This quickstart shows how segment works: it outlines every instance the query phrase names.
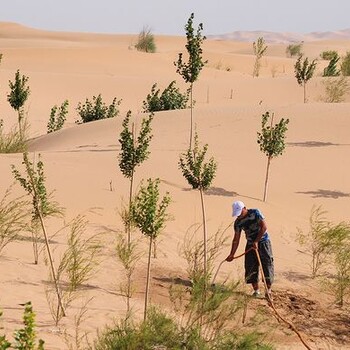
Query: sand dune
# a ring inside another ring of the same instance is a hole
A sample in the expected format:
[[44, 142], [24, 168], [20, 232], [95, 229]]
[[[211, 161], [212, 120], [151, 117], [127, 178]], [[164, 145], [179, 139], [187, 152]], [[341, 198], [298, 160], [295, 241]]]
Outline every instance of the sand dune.
[[[321, 74], [325, 62], [320, 62], [316, 75], [307, 86], [308, 103], [304, 104], [302, 88], [298, 86], [294, 77], [294, 59], [285, 57], [285, 44], [273, 44], [264, 58], [259, 79], [251, 76], [254, 60], [250, 43], [215, 40], [206, 40], [203, 56], [209, 60], [194, 88], [195, 101], [194, 119], [201, 143], [209, 143], [209, 153], [219, 164], [213, 187], [206, 196], [208, 230], [211, 235], [221, 227], [229, 227], [232, 222], [231, 203], [237, 199], [244, 200], [248, 207], [259, 207], [266, 216], [274, 248], [276, 267], [276, 292], [279, 299], [288, 293], [322, 303], [318, 306], [333, 313], [334, 308], [328, 295], [320, 301], [315, 294], [320, 293], [317, 284], [309, 278], [309, 258], [294, 240], [297, 229], [307, 230], [310, 211], [313, 205], [322, 206], [327, 212], [327, 218], [333, 222], [347, 221], [350, 192], [349, 169], [350, 96], [344, 103], [328, 104], [321, 101], [324, 91]], [[0, 27], [0, 51], [4, 56], [0, 68], [0, 115], [7, 129], [16, 123], [16, 115], [6, 103], [7, 83], [18, 69], [29, 78], [31, 93], [26, 109], [31, 127], [30, 155], [36, 159], [40, 153], [44, 161], [48, 189], [55, 190], [55, 199], [66, 208], [67, 220], [83, 212], [89, 220], [87, 235], [103, 231], [104, 246], [102, 263], [98, 272], [88, 284], [84, 298], [94, 298], [88, 307], [88, 318], [83, 327], [93, 336], [98, 329], [124, 313], [125, 303], [117, 292], [122, 272], [114, 252], [115, 232], [123, 229], [117, 212], [128, 195], [128, 182], [118, 169], [119, 138], [122, 120], [129, 109], [138, 128], [143, 117], [142, 103], [155, 81], [162, 90], [174, 79], [182, 90], [187, 87], [176, 73], [173, 63], [184, 48], [184, 37], [156, 37], [158, 51], [154, 54], [140, 53], [133, 49], [134, 36], [47, 32], [26, 28], [16, 24], [2, 23]], [[156, 113], [152, 125], [151, 157], [137, 169], [135, 180], [138, 185], [142, 179], [160, 177], [162, 191], [169, 191], [172, 198], [170, 210], [174, 219], [169, 222], [159, 241], [159, 257], [154, 260], [154, 272], [152, 302], [166, 302], [167, 284], [157, 282], [160, 278], [177, 277], [186, 278], [186, 266], [177, 249], [192, 224], [201, 222], [201, 207], [198, 193], [189, 189], [178, 168], [179, 155], [187, 149], [189, 132], [189, 110]], [[22, 310], [19, 304], [31, 299], [36, 310], [39, 335], [46, 340], [48, 349], [64, 349], [65, 345], [51, 318], [45, 297], [46, 268], [45, 264], [33, 265], [30, 242], [23, 241], [8, 245], [0, 255], [1, 283], [0, 306], [4, 311], [4, 328], [7, 333], [19, 326]], [[262, 114], [268, 111], [275, 113], [276, 118], [290, 118], [285, 154], [272, 162], [267, 203], [262, 202], [266, 158], [260, 151], [256, 141]], [[76, 125], [78, 103], [100, 93], [108, 104], [115, 97], [122, 99], [118, 118]], [[304, 332], [315, 348], [346, 348], [349, 337], [345, 332], [341, 340], [325, 320], [323, 326], [310, 316], [310, 328], [303, 326]], [[57, 133], [45, 134], [51, 106], [62, 103], [65, 98], [70, 101], [69, 114], [65, 127]], [[21, 154], [4, 154], [0, 156], [1, 194], [13, 183], [10, 165], [21, 166]], [[343, 52], [350, 49], [350, 41], [328, 41], [304, 42], [305, 52], [315, 57], [330, 48]], [[146, 257], [137, 268], [137, 292], [133, 302], [137, 314], [142, 314]], [[279, 342], [278, 349], [300, 349], [299, 340], [280, 331], [271, 338]], [[224, 264], [218, 278], [242, 277], [242, 260], [231, 264]], [[78, 302], [63, 321], [61, 329], [72, 327], [79, 306]], [[62, 233], [56, 237], [58, 255], [65, 245], [66, 235]], [[56, 231], [62, 223], [55, 219], [47, 225], [51, 233]], [[135, 233], [142, 249], [147, 244], [139, 233]], [[224, 246], [219, 258], [224, 260], [230, 249]], [[16, 184], [14, 194], [23, 195], [22, 189]], [[231, 240], [232, 233], [230, 227], [225, 234]], [[240, 252], [245, 248], [241, 242]]]

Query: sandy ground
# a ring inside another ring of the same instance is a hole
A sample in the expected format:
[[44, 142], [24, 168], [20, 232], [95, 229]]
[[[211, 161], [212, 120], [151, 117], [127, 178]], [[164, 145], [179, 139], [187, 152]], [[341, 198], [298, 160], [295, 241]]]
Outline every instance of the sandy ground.
[[[13, 80], [17, 69], [28, 77], [31, 93], [25, 109], [30, 126], [30, 157], [37, 159], [39, 152], [44, 162], [48, 190], [54, 190], [54, 197], [65, 209], [65, 220], [69, 221], [81, 213], [89, 222], [86, 231], [87, 237], [99, 232], [103, 241], [102, 259], [98, 270], [83, 288], [80, 295], [58, 328], [54, 325], [45, 294], [48, 272], [41, 255], [39, 265], [33, 265], [31, 241], [25, 240], [9, 244], [0, 252], [0, 306], [4, 313], [1, 326], [8, 335], [20, 325], [24, 302], [31, 300], [36, 313], [39, 336], [46, 341], [47, 349], [68, 349], [62, 335], [65, 330], [73, 334], [74, 318], [84, 303], [89, 300], [86, 317], [80, 328], [93, 339], [98, 329], [125, 315], [125, 303], [118, 290], [124, 274], [115, 254], [115, 237], [123, 228], [118, 213], [128, 194], [128, 183], [118, 168], [119, 138], [123, 116], [131, 109], [137, 128], [143, 117], [141, 104], [155, 82], [162, 90], [174, 79], [182, 90], [187, 86], [177, 74], [173, 63], [184, 48], [184, 37], [156, 37], [157, 54], [138, 53], [133, 47], [136, 36], [45, 32], [1, 22], [0, 52], [4, 55], [0, 67], [0, 115], [7, 130], [16, 124], [17, 116], [7, 103], [8, 80]], [[203, 55], [208, 62], [194, 86], [195, 109], [194, 119], [201, 143], [209, 143], [209, 154], [219, 163], [212, 189], [205, 196], [208, 230], [210, 237], [219, 229], [228, 228], [225, 234], [230, 242], [232, 235], [231, 203], [235, 200], [243, 200], [249, 208], [259, 208], [265, 216], [272, 239], [276, 267], [275, 298], [276, 309], [297, 325], [313, 349], [346, 349], [350, 339], [349, 304], [340, 310], [310, 276], [310, 258], [296, 242], [298, 228], [307, 232], [311, 207], [320, 205], [327, 213], [327, 219], [334, 222], [347, 221], [350, 192], [349, 119], [350, 95], [344, 103], [328, 104], [323, 102], [324, 90], [321, 74], [327, 63], [320, 59], [315, 76], [307, 85], [307, 103], [303, 104], [303, 93], [294, 76], [295, 59], [285, 57], [286, 44], [271, 44], [263, 60], [259, 78], [252, 78], [254, 60], [251, 43], [206, 40], [203, 47]], [[178, 168], [179, 155], [188, 148], [190, 110], [156, 113], [152, 125], [153, 139], [150, 146], [151, 156], [136, 171], [135, 184], [150, 177], [161, 179], [161, 191], [170, 193], [172, 200], [170, 210], [173, 220], [169, 221], [158, 242], [158, 258], [153, 260], [151, 302], [169, 306], [167, 294], [171, 278], [186, 278], [186, 263], [179, 253], [179, 247], [193, 224], [199, 224], [202, 219], [199, 192], [190, 191]], [[262, 115], [267, 111], [273, 112], [276, 118], [290, 118], [285, 153], [272, 161], [267, 203], [262, 201], [266, 161], [256, 142]], [[122, 99], [119, 118], [76, 125], [77, 104], [100, 94], [108, 105], [114, 97]], [[274, 330], [267, 337], [279, 349], [303, 349], [302, 345], [291, 331], [275, 321], [264, 300], [252, 301], [248, 315], [261, 307], [266, 309], [267, 322]], [[316, 41], [304, 43], [304, 53], [314, 59], [323, 51], [333, 49], [342, 54], [350, 49], [350, 41]], [[53, 105], [60, 105], [65, 99], [69, 100], [69, 114], [64, 129], [47, 135], [47, 122]], [[10, 165], [21, 166], [22, 154], [1, 154], [0, 158], [1, 196], [14, 181]], [[136, 268], [136, 293], [131, 303], [138, 318], [143, 311], [146, 258], [145, 254]], [[237, 260], [222, 265], [217, 280], [242, 278], [244, 261]], [[55, 262], [59, 260], [66, 243], [66, 232], [61, 231], [53, 239]], [[63, 220], [53, 219], [46, 224], [51, 235], [63, 225]], [[139, 232], [134, 232], [140, 251], [146, 252], [147, 243]], [[216, 266], [229, 254], [229, 246], [221, 248]], [[13, 196], [24, 195], [17, 183], [13, 188]], [[239, 251], [244, 249], [243, 239]]]

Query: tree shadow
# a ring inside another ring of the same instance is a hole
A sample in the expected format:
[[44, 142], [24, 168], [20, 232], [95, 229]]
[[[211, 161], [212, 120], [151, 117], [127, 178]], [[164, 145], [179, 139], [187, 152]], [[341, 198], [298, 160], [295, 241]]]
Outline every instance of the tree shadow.
[[233, 191], [227, 191], [226, 189], [218, 187], [212, 187], [205, 191], [206, 196], [207, 195], [225, 196], [230, 197], [237, 196], [238, 194], [237, 192]]
[[291, 142], [287, 143], [288, 146], [297, 147], [320, 147], [335, 146], [339, 146], [342, 144], [337, 144], [330, 142], [312, 141], [306, 141], [302, 142]]
[[192, 286], [192, 282], [190, 280], [181, 278], [179, 277], [172, 278], [166, 277], [152, 277], [156, 280], [162, 282], [171, 284], [180, 285], [187, 287], [191, 287]]
[[303, 273], [295, 271], [287, 271], [282, 273], [282, 275], [290, 281], [302, 281], [311, 280], [312, 278], [310, 275]]
[[350, 197], [350, 193], [347, 193], [339, 191], [319, 189], [316, 191], [300, 191], [295, 193], [299, 194], [303, 194], [312, 196], [312, 198], [329, 198], [336, 199], [346, 197]]

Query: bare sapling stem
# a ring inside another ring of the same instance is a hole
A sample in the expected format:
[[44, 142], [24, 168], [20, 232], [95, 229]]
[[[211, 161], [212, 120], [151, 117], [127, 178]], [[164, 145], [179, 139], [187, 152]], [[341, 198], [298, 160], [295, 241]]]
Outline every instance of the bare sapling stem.
[[151, 254], [153, 241], [153, 237], [151, 236], [150, 235], [149, 246], [147, 270], [146, 285], [145, 296], [144, 315], [144, 321], [146, 321], [147, 317], [148, 302], [149, 296], [150, 275], [151, 267]]

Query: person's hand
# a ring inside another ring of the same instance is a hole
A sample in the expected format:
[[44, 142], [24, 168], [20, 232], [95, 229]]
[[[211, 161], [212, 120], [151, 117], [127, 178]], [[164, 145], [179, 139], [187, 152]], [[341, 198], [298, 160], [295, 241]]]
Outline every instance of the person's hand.
[[259, 242], [255, 241], [253, 242], [253, 246], [252, 246], [254, 250], [258, 250], [258, 243]]
[[225, 259], [227, 262], [231, 262], [234, 258], [234, 255], [232, 255], [231, 254]]

